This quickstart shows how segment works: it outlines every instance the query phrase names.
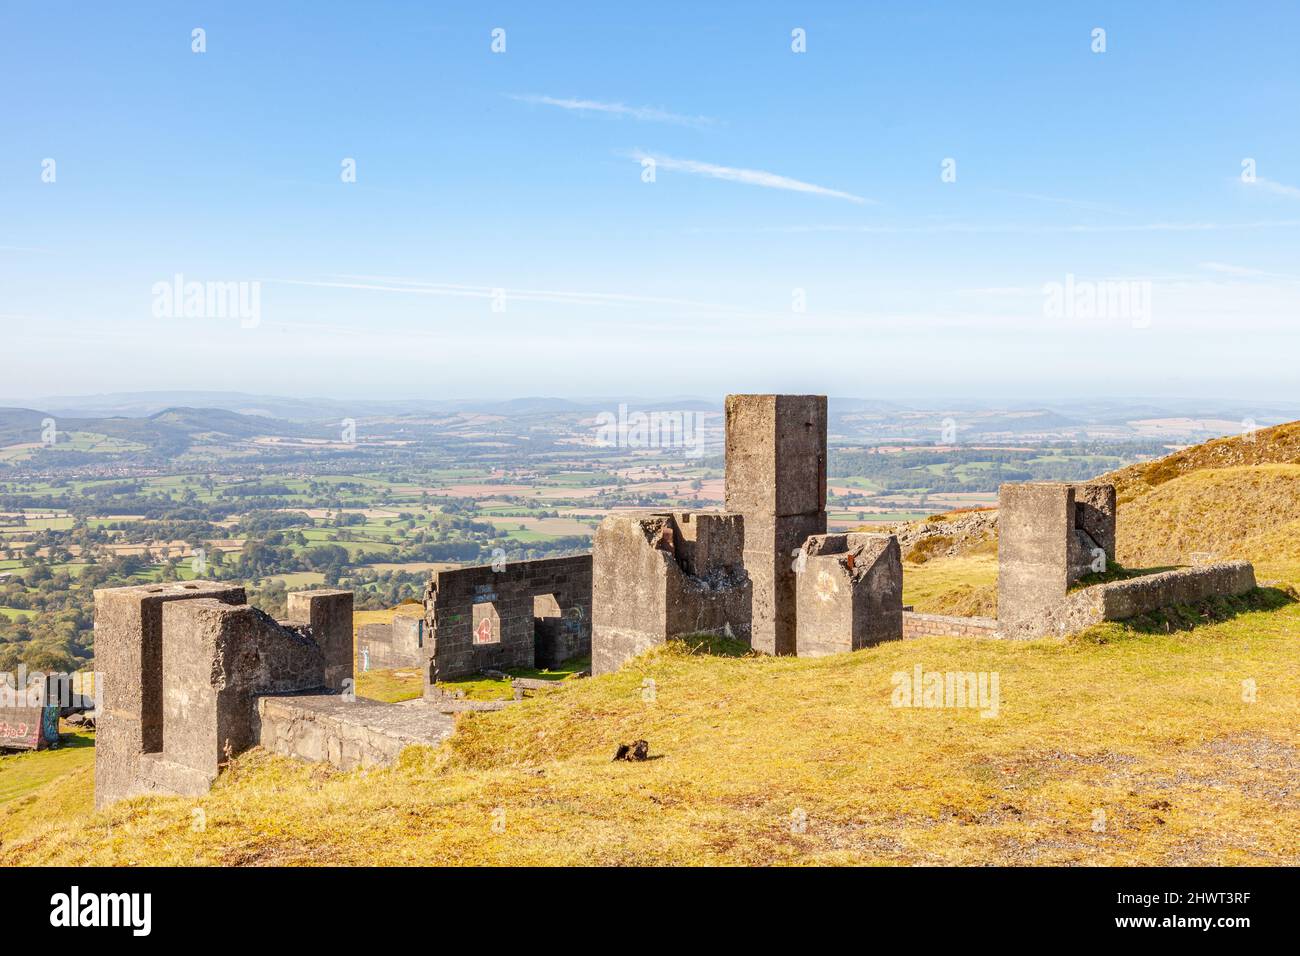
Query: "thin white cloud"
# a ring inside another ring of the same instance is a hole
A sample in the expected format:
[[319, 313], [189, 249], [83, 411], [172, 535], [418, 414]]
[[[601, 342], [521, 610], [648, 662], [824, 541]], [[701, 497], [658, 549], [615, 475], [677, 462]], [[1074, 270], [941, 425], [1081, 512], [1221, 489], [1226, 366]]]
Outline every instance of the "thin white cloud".
[[1254, 278], [1275, 279], [1290, 282], [1300, 281], [1293, 275], [1268, 271], [1253, 267], [1248, 267], [1215, 261], [1199, 262], [1199, 268], [1208, 271], [1240, 278]]
[[1253, 184], [1271, 193], [1295, 199], [1300, 199], [1300, 187], [1283, 184], [1260, 176]]
[[656, 122], [699, 127], [714, 125], [716, 120], [706, 116], [688, 116], [653, 107], [634, 107], [615, 102], [605, 102], [587, 99], [554, 97], [545, 95], [529, 94], [509, 96], [516, 101], [555, 107], [569, 111], [587, 114], [594, 113], [627, 118], [647, 122]]
[[342, 275], [331, 281], [271, 278], [265, 282], [298, 286], [401, 293], [458, 298], [490, 299], [503, 296], [507, 301], [551, 302], [575, 305], [657, 307], [694, 310], [698, 312], [747, 314], [750, 310], [741, 305], [703, 302], [676, 298], [620, 293], [529, 289], [467, 285], [394, 277], [355, 275]]
[[877, 204], [875, 200], [794, 179], [767, 171], [724, 166], [692, 160], [687, 160], [666, 156], [633, 151], [630, 156], [638, 161], [653, 160], [657, 170], [668, 170], [767, 188], [798, 192], [840, 199], [859, 204]]
[[1229, 275], [1247, 277], [1255, 277], [1269, 275], [1265, 271], [1254, 268], [1213, 261], [1199, 263], [1199, 268], [1208, 271]]
[[[1196, 232], [1300, 227], [1300, 219], [1286, 219], [1231, 223], [1209, 222], [1163, 222], [1139, 224], [1073, 224], [1051, 225], [997, 224], [972, 224], [954, 223], [916, 226], [898, 225], [848, 225], [814, 224], [767, 228], [762, 231], [780, 233], [807, 233], [918, 234], [1057, 234], [1092, 233]], [[697, 232], [718, 231], [696, 228], [688, 231]]]

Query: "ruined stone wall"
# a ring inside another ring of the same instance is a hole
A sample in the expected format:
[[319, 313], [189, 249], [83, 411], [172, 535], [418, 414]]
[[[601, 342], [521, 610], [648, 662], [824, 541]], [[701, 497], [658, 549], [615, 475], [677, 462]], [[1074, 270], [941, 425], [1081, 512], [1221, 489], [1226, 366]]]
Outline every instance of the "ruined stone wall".
[[95, 794], [97, 807], [145, 791], [140, 784], [140, 763], [143, 753], [161, 753], [163, 738], [162, 609], [167, 602], [210, 598], [234, 605], [245, 604], [245, 589], [214, 582], [190, 582], [95, 590], [94, 636], [95, 668], [103, 684], [102, 693], [103, 707], [97, 721], [95, 755]]
[[1174, 605], [1193, 604], [1212, 598], [1244, 595], [1256, 587], [1253, 565], [1245, 561], [1234, 561], [1157, 573], [1093, 586], [1076, 591], [1057, 604], [1046, 608], [1034, 616], [1019, 619], [1014, 623], [1000, 622], [1005, 636], [1016, 639], [1028, 639], [1050, 635], [1063, 636], [1106, 621], [1119, 621]]
[[[258, 743], [256, 700], [261, 695], [328, 689], [327, 647], [322, 647], [303, 625], [281, 624], [252, 606], [233, 606], [209, 599], [171, 603], [163, 608], [163, 643], [164, 719], [162, 759], [193, 772], [193, 780], [215, 780], [220, 764]], [[207, 792], [206, 784], [196, 791]]]
[[821, 395], [729, 395], [726, 399], [725, 495], [727, 512], [743, 516], [745, 541], [744, 564], [753, 585], [752, 647], [771, 654], [794, 654], [797, 642], [797, 606], [794, 565], [795, 554], [809, 536], [826, 533], [827, 399]]
[[749, 640], [752, 588], [744, 564], [744, 524], [739, 515], [681, 512], [650, 514], [615, 514], [603, 519], [593, 542], [593, 620], [592, 653], [593, 674], [611, 673], [630, 658], [670, 639], [695, 634], [728, 634], [741, 640]]
[[58, 719], [60, 709], [56, 706], [0, 706], [0, 750], [39, 750], [59, 745]]
[[[505, 564], [498, 571], [488, 564], [434, 573], [425, 592], [426, 695], [436, 681], [474, 674], [486, 668], [501, 669], [556, 665], [565, 659], [591, 652], [592, 560], [591, 554]], [[537, 655], [537, 617], [557, 618], [559, 622], [543, 620], [542, 655]]]
[[256, 702], [261, 695], [351, 687], [352, 678], [350, 645], [344, 663], [338, 663], [344, 627], [351, 642], [352, 592], [296, 592], [289, 595], [289, 607], [311, 623], [279, 623], [244, 602], [244, 590], [203, 581], [177, 584], [96, 590], [96, 667], [103, 683], [103, 704], [97, 717], [95, 786], [97, 808], [133, 795], [152, 793], [196, 795], [206, 792], [223, 762], [258, 742]]
[[259, 741], [263, 747], [280, 754], [312, 761], [327, 761], [342, 770], [388, 765], [395, 761], [405, 747], [413, 745], [433, 746], [450, 736], [454, 729], [454, 718], [418, 703], [419, 711], [414, 706], [386, 704], [360, 698], [349, 700], [339, 695], [262, 696], [258, 701]]
[[325, 687], [333, 692], [345, 690], [345, 682], [352, 679], [354, 674], [353, 661], [354, 633], [353, 616], [354, 602], [353, 591], [317, 589], [306, 591], [290, 592], [287, 596], [288, 622], [306, 625], [324, 653], [326, 672]]
[[885, 641], [903, 638], [902, 607], [903, 572], [900, 548], [896, 536], [860, 533], [814, 535], [805, 541], [796, 560], [797, 656], [819, 656], [858, 650]]

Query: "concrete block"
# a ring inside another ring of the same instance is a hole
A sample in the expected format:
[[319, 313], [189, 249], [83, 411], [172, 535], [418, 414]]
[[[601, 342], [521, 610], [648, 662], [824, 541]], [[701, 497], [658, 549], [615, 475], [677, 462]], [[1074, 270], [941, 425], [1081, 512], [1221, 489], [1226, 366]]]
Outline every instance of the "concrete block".
[[816, 656], [858, 650], [888, 640], [900, 640], [903, 634], [901, 553], [896, 536], [854, 533], [811, 536], [803, 546], [797, 573], [797, 655]]
[[161, 752], [163, 728], [162, 607], [171, 602], [211, 598], [234, 606], [245, 603], [245, 589], [217, 582], [193, 581], [95, 590], [95, 668], [102, 683], [102, 713], [98, 714], [95, 753], [95, 796], [97, 808], [144, 791], [139, 784], [139, 762], [141, 754]]

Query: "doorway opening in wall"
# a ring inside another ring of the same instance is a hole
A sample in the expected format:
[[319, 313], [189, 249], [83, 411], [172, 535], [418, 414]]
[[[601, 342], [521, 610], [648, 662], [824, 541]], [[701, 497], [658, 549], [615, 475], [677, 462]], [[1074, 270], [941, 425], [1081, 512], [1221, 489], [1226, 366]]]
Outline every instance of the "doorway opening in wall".
[[563, 612], [555, 595], [547, 593], [533, 596], [534, 645], [534, 658], [537, 667], [549, 667], [559, 663], [559, 645], [563, 630]]

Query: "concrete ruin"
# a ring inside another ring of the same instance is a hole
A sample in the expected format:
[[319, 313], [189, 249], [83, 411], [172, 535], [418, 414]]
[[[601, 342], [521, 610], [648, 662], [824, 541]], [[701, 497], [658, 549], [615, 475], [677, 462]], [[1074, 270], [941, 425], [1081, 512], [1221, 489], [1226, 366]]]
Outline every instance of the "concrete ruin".
[[1116, 498], [1114, 485], [1102, 483], [1074, 484], [1050, 482], [1003, 484], [999, 491], [999, 540], [998, 617], [1005, 627], [1015, 629], [1065, 600], [1071, 585], [1089, 573], [1106, 571], [1115, 561]]
[[103, 684], [103, 705], [99, 715], [95, 753], [95, 798], [97, 807], [140, 794], [198, 795], [207, 792], [224, 762], [259, 742], [258, 700], [262, 695], [350, 690], [352, 675], [352, 593], [343, 591], [295, 592], [289, 596], [289, 608], [300, 620], [278, 622], [246, 603], [243, 588], [204, 581], [96, 590], [95, 595], [95, 664]]
[[487, 669], [549, 668], [591, 652], [592, 558], [591, 554], [504, 564], [476, 566], [434, 573], [425, 592], [425, 695], [435, 694], [437, 681], [472, 675]]
[[902, 572], [901, 551], [896, 537], [890, 535], [843, 533], [810, 536], [803, 544], [796, 561], [797, 656], [816, 656], [853, 651], [903, 637]]
[[395, 613], [390, 623], [372, 623], [360, 627], [357, 632], [356, 671], [361, 672], [369, 670], [424, 667], [427, 655], [425, 644], [425, 621], [423, 616], [400, 613]]
[[816, 655], [851, 650], [902, 637], [902, 569], [897, 539], [889, 535], [826, 535], [827, 404], [825, 395], [731, 395], [726, 398], [726, 512], [719, 514], [661, 513], [613, 515], [603, 521], [594, 541], [593, 674], [609, 673], [635, 654], [674, 638], [697, 634], [729, 634], [748, 641], [754, 650], [771, 654]]
[[1081, 588], [1033, 617], [1002, 625], [1003, 636], [1014, 638], [1029, 638], [1045, 636], [1065, 636], [1107, 621], [1122, 621], [1175, 605], [1193, 605], [1217, 597], [1239, 597], [1257, 588], [1253, 566], [1248, 561], [1231, 561], [1209, 565], [1165, 571]]
[[744, 531], [741, 516], [730, 514], [676, 512], [645, 515], [622, 514], [605, 517], [596, 533], [593, 546], [593, 611], [592, 674], [611, 673], [630, 658], [668, 640], [694, 634], [726, 635], [749, 641], [752, 587], [744, 566]]
[[904, 632], [907, 637], [938, 635], [1030, 639], [1047, 636], [1063, 636], [1103, 622], [1125, 620], [1169, 606], [1244, 595], [1256, 587], [1253, 568], [1247, 561], [1225, 562], [1086, 585], [1087, 576], [1114, 569], [1117, 519], [1116, 488], [1110, 483], [1025, 482], [1003, 484], [999, 490], [998, 539], [998, 620], [904, 613]]
[[725, 404], [725, 511], [744, 517], [744, 563], [753, 587], [751, 644], [754, 649], [768, 654], [795, 654], [797, 650], [797, 609], [794, 560], [807, 537], [826, 533], [827, 397], [810, 395], [728, 395]]

